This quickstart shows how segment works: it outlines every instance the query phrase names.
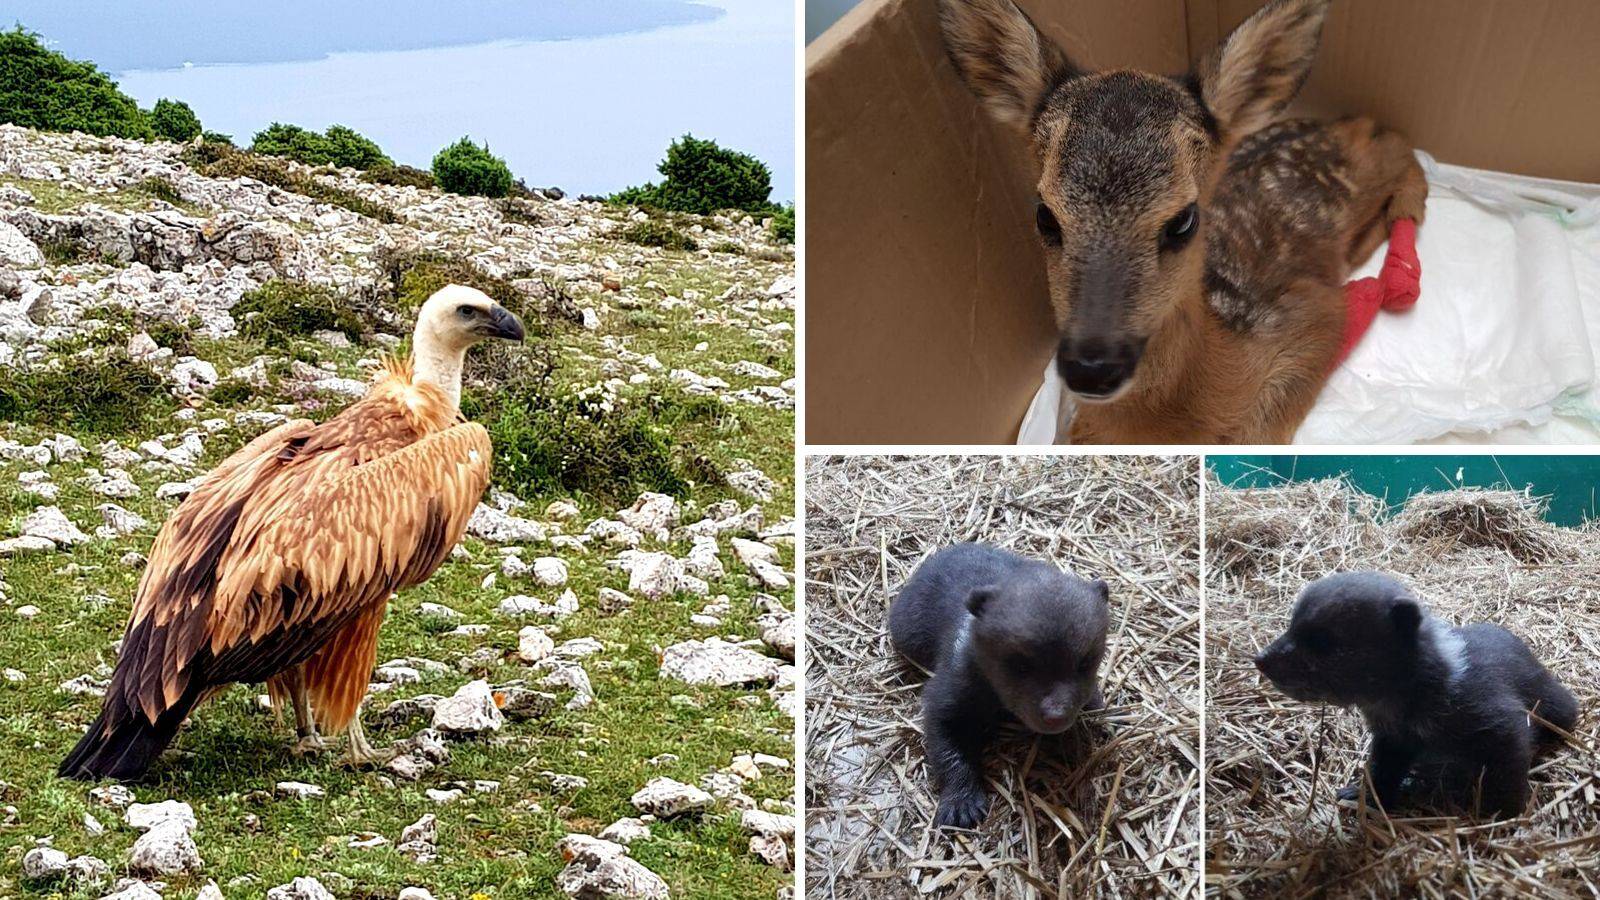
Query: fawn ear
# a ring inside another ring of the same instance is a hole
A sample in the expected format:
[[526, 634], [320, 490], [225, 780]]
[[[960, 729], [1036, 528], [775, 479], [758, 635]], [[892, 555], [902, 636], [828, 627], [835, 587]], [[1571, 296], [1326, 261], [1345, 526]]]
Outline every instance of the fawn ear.
[[948, 53], [965, 82], [994, 118], [1005, 124], [1027, 128], [1043, 98], [1056, 83], [1079, 73], [1060, 50], [1043, 35], [1012, 0], [940, 0], [940, 21]]
[[1225, 141], [1238, 140], [1271, 122], [1297, 94], [1310, 71], [1331, 0], [1273, 0], [1234, 30], [1230, 36], [1204, 59], [1196, 73], [1205, 105], [1216, 119]]

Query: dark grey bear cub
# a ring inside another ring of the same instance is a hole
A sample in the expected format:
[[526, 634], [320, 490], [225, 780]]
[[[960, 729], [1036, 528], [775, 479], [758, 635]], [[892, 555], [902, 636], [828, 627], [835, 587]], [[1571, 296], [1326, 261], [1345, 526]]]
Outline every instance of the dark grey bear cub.
[[[1276, 686], [1292, 699], [1358, 707], [1372, 732], [1368, 771], [1373, 792], [1386, 811], [1398, 805], [1408, 775], [1472, 810], [1499, 818], [1520, 816], [1530, 798], [1528, 772], [1532, 760], [1560, 746], [1560, 736], [1530, 715], [1570, 733], [1577, 719], [1577, 701], [1515, 635], [1493, 624], [1475, 623], [1457, 628], [1426, 613], [1418, 599], [1394, 577], [1374, 572], [1333, 574], [1306, 585], [1295, 606], [1288, 630], [1255, 658], [1257, 667]], [[1356, 799], [1362, 786], [1359, 781], [1339, 791], [1340, 799]]]
[[940, 799], [935, 825], [974, 828], [988, 815], [989, 798], [983, 783], [983, 752], [1003, 718], [1013, 718], [1034, 732], [1055, 735], [1073, 726], [1080, 710], [1103, 707], [1096, 677], [1105, 650], [1108, 588], [1102, 580], [1089, 581], [997, 547], [967, 543], [944, 548], [923, 561], [894, 600], [889, 615], [890, 634], [897, 650], [934, 674], [923, 693], [924, 752]]

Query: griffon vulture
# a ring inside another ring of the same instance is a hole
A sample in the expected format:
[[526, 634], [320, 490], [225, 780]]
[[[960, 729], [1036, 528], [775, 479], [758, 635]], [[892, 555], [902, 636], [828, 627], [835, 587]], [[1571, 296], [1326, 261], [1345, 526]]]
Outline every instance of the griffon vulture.
[[234, 682], [267, 682], [274, 699], [291, 703], [301, 750], [321, 748], [319, 731], [348, 734], [350, 760], [359, 764], [381, 763], [393, 756], [367, 744], [357, 713], [376, 659], [378, 631], [392, 593], [430, 578], [458, 542], [489, 481], [492, 448], [484, 427], [463, 421], [458, 405], [463, 361], [469, 347], [489, 337], [520, 341], [525, 331], [517, 318], [478, 290], [452, 285], [433, 294], [419, 311], [410, 361], [388, 360], [363, 398], [322, 425], [296, 419], [263, 434], [220, 464], [164, 524], [151, 550], [100, 716], [58, 769], [63, 776], [133, 780], [143, 776], [193, 709]]

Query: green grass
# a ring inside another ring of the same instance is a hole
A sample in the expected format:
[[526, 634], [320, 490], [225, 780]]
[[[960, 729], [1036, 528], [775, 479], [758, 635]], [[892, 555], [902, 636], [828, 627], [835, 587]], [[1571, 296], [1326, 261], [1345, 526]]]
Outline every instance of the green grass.
[[[703, 603], [693, 597], [641, 603], [618, 617], [599, 618], [592, 602], [599, 586], [626, 588], [625, 579], [594, 561], [569, 559], [572, 586], [589, 608], [564, 621], [558, 638], [592, 635], [608, 648], [586, 662], [599, 701], [585, 712], [559, 709], [540, 720], [507, 723], [504, 744], [453, 743], [453, 760], [417, 784], [388, 789], [379, 774], [346, 770], [334, 758], [299, 759], [290, 754], [291, 729], [255, 707], [256, 690], [238, 687], [201, 710], [176, 743], [182, 759], [163, 762], [150, 783], [135, 788], [140, 800], [179, 799], [194, 805], [200, 824], [196, 838], [207, 867], [202, 879], [172, 879], [182, 897], [209, 877], [223, 885], [248, 874], [251, 894], [304, 874], [337, 871], [355, 882], [347, 896], [390, 896], [408, 884], [426, 885], [439, 897], [550, 897], [561, 862], [552, 847], [568, 831], [594, 832], [633, 811], [626, 798], [651, 778], [663, 774], [692, 784], [739, 753], [763, 752], [790, 758], [790, 722], [766, 702], [750, 709], [738, 701], [742, 691], [692, 687], [658, 679], [655, 648], [666, 636], [699, 634], [687, 619]], [[148, 534], [77, 550], [78, 573], [64, 574], [56, 557], [15, 560], [7, 572], [13, 596], [26, 596], [44, 611], [36, 619], [0, 630], [0, 657], [30, 676], [23, 685], [0, 685], [0, 754], [13, 761], [5, 776], [20, 797], [21, 833], [55, 835], [55, 845], [69, 853], [94, 853], [119, 868], [135, 835], [87, 798], [88, 786], [55, 779], [52, 766], [69, 750], [96, 703], [58, 693], [54, 686], [109, 660], [108, 643], [119, 634], [138, 574], [117, 564], [122, 552], [148, 544]], [[750, 858], [734, 812], [720, 808], [702, 819], [660, 823], [631, 852], [670, 882], [675, 896], [717, 898], [771, 897], [787, 877]], [[480, 588], [485, 569], [500, 557], [490, 548], [469, 540], [472, 559], [448, 563], [431, 581], [396, 600], [382, 634], [379, 657], [424, 656], [448, 662], [474, 648], [473, 640], [438, 637], [416, 610], [421, 601], [444, 603], [495, 629], [483, 643], [510, 650], [517, 627], [492, 614], [505, 590]], [[401, 829], [429, 811], [439, 816], [439, 861], [420, 867], [392, 849], [358, 850], [345, 846], [353, 833], [372, 830], [395, 840]], [[424, 787], [476, 779], [501, 780], [501, 791], [440, 808], [422, 796]], [[251, 795], [285, 779], [310, 782], [327, 789], [326, 799], [260, 801]], [[736, 599], [722, 629], [749, 633], [748, 591], [735, 575], [716, 587]], [[375, 705], [422, 692], [449, 693], [468, 676], [451, 674], [384, 694]], [[792, 797], [792, 779], [772, 774], [745, 787], [756, 800]], [[539, 773], [546, 770], [584, 776], [590, 784], [573, 795], [555, 794]], [[17, 875], [22, 845], [0, 857], [0, 885]], [[112, 830], [103, 839], [88, 836], [81, 825], [83, 813], [92, 813]], [[120, 602], [96, 611], [77, 601], [88, 593], [105, 593]], [[514, 662], [494, 667], [491, 682], [530, 674]], [[395, 731], [368, 728], [375, 743], [398, 739], [426, 722]], [[644, 761], [661, 753], [678, 754], [679, 761], [654, 769]], [[163, 515], [159, 503], [134, 502], [154, 522]], [[245, 830], [246, 815], [260, 817], [260, 834]], [[96, 898], [100, 892], [84, 891], [59, 896]], [[723, 560], [730, 573], [740, 571], [731, 556]]]

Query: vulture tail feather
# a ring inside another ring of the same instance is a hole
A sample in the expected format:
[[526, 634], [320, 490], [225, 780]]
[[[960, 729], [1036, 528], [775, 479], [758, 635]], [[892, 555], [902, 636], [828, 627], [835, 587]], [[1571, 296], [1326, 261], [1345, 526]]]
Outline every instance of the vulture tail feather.
[[141, 779], [174, 738], [194, 701], [186, 695], [178, 705], [168, 710], [154, 724], [137, 711], [123, 708], [115, 701], [108, 702], [87, 733], [61, 764], [58, 770], [59, 776], [87, 780], [113, 779], [119, 781], [136, 781]]

